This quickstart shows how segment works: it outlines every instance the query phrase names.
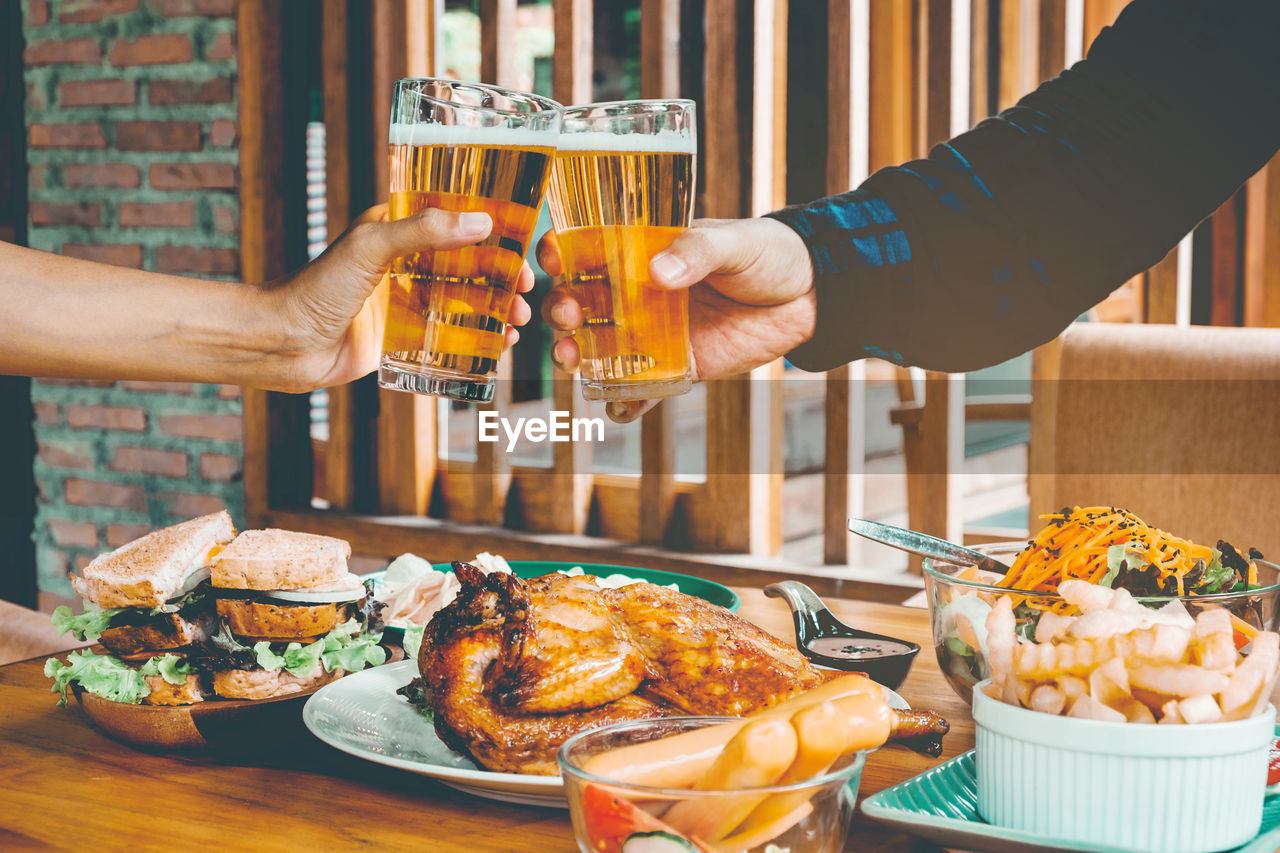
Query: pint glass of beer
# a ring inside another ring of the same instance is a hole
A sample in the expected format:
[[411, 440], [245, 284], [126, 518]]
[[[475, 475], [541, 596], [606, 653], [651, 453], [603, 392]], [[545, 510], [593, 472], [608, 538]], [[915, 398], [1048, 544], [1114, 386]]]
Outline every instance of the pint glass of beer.
[[401, 79], [395, 84], [389, 138], [390, 160], [389, 218], [402, 219], [428, 208], [487, 212], [494, 222], [490, 236], [476, 245], [445, 251], [427, 251], [397, 259], [391, 267], [390, 291], [379, 376], [379, 386], [484, 403], [493, 399], [497, 366], [518, 278], [545, 193], [560, 126], [562, 107], [549, 99], [490, 86], [438, 79]]
[[585, 323], [578, 334], [584, 397], [589, 400], [641, 400], [680, 395], [691, 389], [688, 291], [665, 291], [650, 285], [648, 266], [652, 257], [665, 248], [691, 223], [695, 176], [695, 108], [692, 100], [606, 102], [566, 109], [549, 192], [549, 204], [567, 283], [582, 308]]

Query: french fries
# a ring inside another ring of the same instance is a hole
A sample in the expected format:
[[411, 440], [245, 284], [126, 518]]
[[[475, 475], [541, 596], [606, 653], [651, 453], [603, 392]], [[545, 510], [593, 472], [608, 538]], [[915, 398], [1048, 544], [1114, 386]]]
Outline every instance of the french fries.
[[1046, 612], [1032, 642], [1018, 641], [1010, 599], [1001, 597], [993, 607], [986, 623], [991, 681], [988, 693], [993, 698], [1050, 714], [1116, 722], [1189, 724], [1248, 719], [1266, 707], [1280, 671], [1280, 633], [1256, 631], [1246, 649], [1236, 649], [1236, 619], [1224, 609], [1208, 607], [1193, 619], [1182, 604], [1176, 600], [1156, 611], [1146, 608], [1125, 591], [1068, 579], [1059, 585], [1059, 593], [1083, 612], [1074, 618]]

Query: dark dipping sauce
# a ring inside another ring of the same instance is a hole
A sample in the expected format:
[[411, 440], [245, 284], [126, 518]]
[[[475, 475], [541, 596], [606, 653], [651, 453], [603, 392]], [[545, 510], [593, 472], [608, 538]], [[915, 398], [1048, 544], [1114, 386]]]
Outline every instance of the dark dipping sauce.
[[814, 639], [806, 646], [813, 652], [835, 658], [854, 660], [892, 656], [910, 652], [912, 648], [905, 644], [887, 640], [830, 637]]

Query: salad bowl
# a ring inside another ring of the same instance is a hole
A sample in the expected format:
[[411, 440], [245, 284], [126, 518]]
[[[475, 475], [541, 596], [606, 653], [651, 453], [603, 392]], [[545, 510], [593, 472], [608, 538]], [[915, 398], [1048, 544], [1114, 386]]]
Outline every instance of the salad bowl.
[[[971, 699], [974, 684], [989, 676], [986, 619], [999, 597], [1010, 597], [1020, 638], [1031, 639], [1043, 612], [1050, 611], [1074, 615], [1075, 609], [1055, 593], [1011, 589], [996, 585], [1001, 576], [985, 573], [976, 578], [974, 568], [936, 559], [925, 559], [923, 569], [934, 644], [938, 663], [950, 685], [966, 701]], [[1133, 595], [1136, 600], [1154, 609], [1179, 599], [1193, 616], [1206, 607], [1224, 607], [1236, 618], [1254, 629], [1276, 631], [1280, 626], [1280, 565], [1257, 559], [1257, 584], [1245, 590], [1203, 595], [1163, 596]], [[1021, 541], [980, 545], [977, 549], [1010, 565], [1027, 543]], [[1237, 645], [1242, 645], [1248, 638], [1237, 637]]]

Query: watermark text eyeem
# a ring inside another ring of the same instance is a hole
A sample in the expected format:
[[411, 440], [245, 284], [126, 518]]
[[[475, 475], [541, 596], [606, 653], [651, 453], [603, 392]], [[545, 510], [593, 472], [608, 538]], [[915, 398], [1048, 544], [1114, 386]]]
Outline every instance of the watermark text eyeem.
[[532, 443], [581, 441], [604, 442], [604, 418], [573, 418], [568, 411], [552, 410], [547, 419], [539, 417], [519, 417], [513, 421], [493, 411], [481, 411], [478, 415], [478, 441], [492, 443], [500, 442], [505, 433], [508, 453], [512, 452], [521, 436]]

